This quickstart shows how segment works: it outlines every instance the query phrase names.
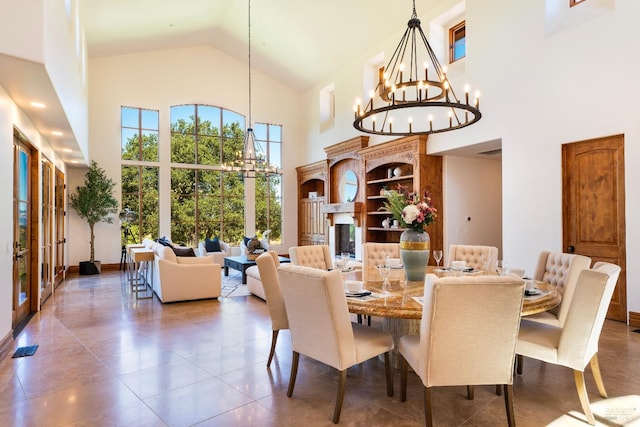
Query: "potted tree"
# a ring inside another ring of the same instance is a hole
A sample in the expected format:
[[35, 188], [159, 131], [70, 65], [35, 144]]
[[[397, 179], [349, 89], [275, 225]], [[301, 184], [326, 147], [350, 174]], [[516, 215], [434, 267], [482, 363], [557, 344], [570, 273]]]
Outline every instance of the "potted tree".
[[90, 230], [90, 260], [80, 262], [79, 269], [80, 274], [100, 274], [100, 261], [95, 261], [95, 249], [94, 244], [95, 240], [94, 227], [96, 223], [100, 222], [113, 223], [113, 219], [110, 215], [116, 213], [119, 204], [113, 195], [114, 181], [106, 176], [105, 171], [99, 167], [96, 161], [91, 161], [90, 166], [85, 175], [84, 186], [77, 186], [75, 194], [70, 194], [70, 206], [76, 211], [78, 215], [88, 223]]

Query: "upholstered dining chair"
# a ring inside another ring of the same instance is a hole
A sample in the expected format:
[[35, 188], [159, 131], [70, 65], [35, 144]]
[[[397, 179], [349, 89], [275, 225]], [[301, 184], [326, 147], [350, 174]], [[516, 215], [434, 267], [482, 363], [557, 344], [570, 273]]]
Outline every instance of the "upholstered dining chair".
[[418, 374], [424, 386], [425, 425], [432, 426], [431, 388], [435, 386], [448, 386], [465, 385], [469, 388], [478, 385], [503, 385], [508, 424], [515, 425], [512, 388], [515, 351], [524, 293], [524, 282], [517, 277], [504, 276], [447, 277], [438, 279], [434, 274], [428, 274], [425, 279], [424, 296], [420, 334], [400, 337], [399, 352], [401, 356], [401, 401], [406, 401], [407, 373], [409, 365]]
[[526, 317], [527, 321], [539, 322], [561, 327], [564, 325], [573, 297], [579, 275], [582, 270], [589, 269], [591, 263], [591, 259], [585, 256], [574, 254], [544, 251], [540, 254], [534, 277], [535, 280], [541, 281], [555, 285], [562, 296], [562, 300], [559, 306], [551, 310]]
[[393, 338], [389, 333], [351, 322], [340, 271], [323, 271], [319, 269], [283, 263], [278, 271], [289, 322], [292, 340], [293, 354], [291, 372], [287, 396], [292, 397], [297, 374], [299, 355], [302, 354], [332, 367], [340, 371], [340, 376], [333, 417], [333, 422], [338, 423], [343, 402], [348, 368], [384, 353], [387, 389], [388, 396], [393, 396], [393, 383], [390, 362], [390, 353], [394, 346]]
[[[490, 272], [495, 272], [497, 267], [498, 248], [491, 246], [469, 245], [450, 245], [449, 249], [449, 253], [447, 261], [447, 266], [451, 267], [451, 262], [457, 260], [466, 262], [467, 267], [471, 267], [477, 270], [486, 270]], [[486, 266], [485, 268], [484, 262], [486, 262]]]
[[289, 247], [289, 253], [291, 264], [311, 267], [326, 270], [333, 268], [333, 263], [328, 245], [307, 245], [303, 246]]
[[589, 423], [595, 426], [595, 418], [590, 408], [584, 377], [584, 369], [589, 363], [600, 395], [606, 399], [607, 395], [601, 376], [597, 355], [599, 338], [609, 304], [621, 270], [619, 266], [609, 263], [597, 262], [592, 270], [581, 270], [565, 322], [560, 326], [528, 321], [525, 317], [522, 321], [515, 350], [519, 357], [524, 356], [573, 369], [576, 386], [581, 405]]
[[256, 261], [260, 276], [272, 324], [272, 338], [271, 347], [267, 363], [268, 368], [271, 363], [275, 352], [278, 335], [280, 330], [289, 329], [288, 319], [280, 285], [277, 269], [280, 265], [279, 261], [278, 254], [275, 250], [270, 250], [257, 257]]
[[371, 272], [371, 267], [375, 267], [377, 265], [385, 263], [387, 257], [392, 258], [400, 258], [400, 248], [398, 243], [387, 243], [367, 242], [362, 245], [363, 251], [363, 269], [364, 279], [367, 280], [367, 274]]

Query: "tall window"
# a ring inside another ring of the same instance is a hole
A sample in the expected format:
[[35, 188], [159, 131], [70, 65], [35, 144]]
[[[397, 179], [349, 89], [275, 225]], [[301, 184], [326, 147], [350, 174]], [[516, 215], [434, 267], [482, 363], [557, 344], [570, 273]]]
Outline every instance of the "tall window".
[[585, 1], [586, 0], [570, 0], [570, 7], [572, 7], [581, 3]]
[[[282, 174], [260, 175], [256, 177], [255, 205], [256, 221], [255, 227], [257, 231], [263, 232], [266, 230], [271, 230], [270, 239], [271, 243], [281, 243], [282, 239]], [[256, 149], [265, 153], [267, 162], [272, 166], [282, 169], [282, 126], [278, 125], [261, 123], [256, 123], [254, 127], [254, 132], [256, 140]]]
[[176, 242], [194, 244], [208, 237], [218, 237], [225, 242], [238, 244], [244, 235], [244, 181], [241, 173], [224, 171], [223, 165], [233, 162], [237, 158], [237, 153], [243, 150], [245, 121], [244, 116], [222, 108], [205, 105], [180, 105], [171, 107], [171, 239]]
[[159, 232], [158, 179], [158, 139], [159, 111], [130, 107], [121, 107], [121, 192], [122, 196], [121, 205], [122, 209], [129, 209], [134, 212], [133, 219], [122, 226], [122, 244], [141, 242], [144, 235], [157, 236]]
[[465, 21], [462, 22], [451, 28], [450, 27], [449, 34], [450, 58], [450, 63], [454, 62], [465, 57], [466, 55], [466, 38]]

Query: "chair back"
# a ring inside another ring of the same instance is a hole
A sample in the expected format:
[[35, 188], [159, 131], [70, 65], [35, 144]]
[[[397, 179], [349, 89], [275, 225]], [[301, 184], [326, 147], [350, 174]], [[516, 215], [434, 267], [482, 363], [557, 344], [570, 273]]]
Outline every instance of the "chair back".
[[488, 258], [488, 266], [486, 267], [489, 272], [495, 272], [497, 267], [498, 248], [491, 246], [469, 245], [450, 245], [449, 254], [447, 264], [450, 268], [452, 261], [457, 260], [465, 261], [467, 266], [479, 270], [484, 270], [483, 258]]
[[264, 290], [266, 301], [269, 311], [272, 323], [272, 330], [288, 329], [288, 320], [277, 271], [279, 264], [278, 256], [276, 251], [271, 250], [260, 255], [256, 260], [257, 265]]
[[278, 271], [289, 322], [293, 351], [306, 355], [339, 370], [343, 370], [356, 363], [355, 342], [341, 276], [339, 271], [325, 271], [315, 268], [283, 263]]
[[[364, 280], [370, 279], [369, 275], [373, 270], [374, 272], [377, 265], [382, 264], [386, 261], [386, 254], [391, 258], [400, 258], [400, 248], [398, 243], [383, 243], [367, 242], [362, 245], [363, 251], [363, 266]], [[379, 273], [375, 272], [377, 278]]]
[[550, 311], [558, 318], [559, 326], [563, 326], [566, 320], [567, 314], [572, 301], [578, 278], [582, 270], [589, 269], [591, 263], [591, 259], [585, 256], [574, 254], [543, 251], [540, 255], [534, 278], [537, 280], [555, 285], [558, 290], [562, 295], [561, 305]]
[[292, 264], [297, 265], [311, 267], [319, 269], [328, 270], [333, 267], [329, 247], [328, 245], [307, 245], [305, 246], [301, 246], [291, 247], [289, 250], [290, 260]]
[[418, 373], [426, 387], [437, 386], [495, 384], [512, 384], [516, 342], [519, 328], [524, 292], [524, 282], [517, 277], [505, 276], [448, 277], [439, 279], [429, 273], [426, 278], [418, 360]]
[[592, 270], [581, 270], [578, 281], [563, 329], [558, 348], [558, 363], [577, 370], [582, 371], [597, 351], [599, 338], [609, 305], [621, 270], [619, 266], [609, 263], [597, 262]]

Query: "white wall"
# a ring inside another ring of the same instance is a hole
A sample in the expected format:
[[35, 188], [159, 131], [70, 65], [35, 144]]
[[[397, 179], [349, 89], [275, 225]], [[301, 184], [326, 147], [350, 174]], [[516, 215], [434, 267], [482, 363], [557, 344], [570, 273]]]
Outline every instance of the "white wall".
[[[235, 111], [248, 117], [248, 66], [208, 47], [197, 47], [95, 59], [89, 62], [90, 90], [90, 123], [91, 159], [96, 161], [117, 184], [117, 198], [120, 199], [120, 106], [128, 106], [160, 110], [160, 163], [161, 167], [160, 186], [161, 234], [170, 235], [170, 105], [199, 103], [219, 106]], [[300, 102], [296, 92], [254, 70], [252, 72], [252, 121], [283, 124], [284, 217], [283, 246], [274, 248], [280, 251], [297, 244], [297, 181], [295, 167], [303, 163], [301, 159], [305, 146], [299, 118]], [[120, 235], [117, 224], [101, 224], [103, 232], [97, 230], [96, 255], [104, 263], [118, 263], [120, 256]], [[78, 245], [70, 245], [72, 266], [87, 257], [88, 230], [74, 228], [74, 240]]]
[[[481, 91], [482, 120], [475, 125], [455, 132], [433, 135], [429, 139], [427, 152], [435, 154], [456, 148], [496, 139], [502, 139], [503, 255], [510, 263], [532, 271], [541, 250], [562, 251], [561, 144], [615, 134], [625, 135], [627, 256], [628, 266], [640, 257], [640, 241], [633, 237], [640, 235], [640, 168], [634, 167], [640, 158], [640, 114], [635, 106], [640, 96], [640, 57], [633, 54], [633, 43], [638, 39], [637, 18], [640, 14], [640, 2], [629, 0], [608, 1], [590, 0], [574, 8], [580, 16], [565, 24], [553, 22], [553, 31], [545, 36], [551, 22], [545, 2], [526, 2], [506, 0], [487, 0], [480, 2], [466, 2], [467, 50], [464, 76], [457, 77], [453, 83], [454, 88], [467, 82]], [[305, 163], [325, 158], [321, 148], [358, 135], [352, 126], [354, 98], [363, 96], [358, 91], [362, 86], [362, 64], [384, 49], [388, 58], [407, 24], [399, 21], [397, 36], [382, 45], [354, 54], [353, 62], [337, 70], [303, 95], [303, 109], [308, 148]], [[317, 123], [319, 90], [331, 83], [335, 86], [336, 104], [336, 119], [334, 128], [320, 134]], [[627, 272], [628, 311], [640, 312], [640, 272], [630, 268]], [[418, 15], [424, 26], [443, 12], [439, 4], [437, 10], [425, 10], [418, 5]], [[457, 1], [444, 1], [441, 6], [455, 7]], [[369, 144], [380, 143], [383, 138], [373, 136]], [[595, 13], [582, 13], [579, 8], [591, 8]], [[455, 195], [448, 193], [448, 204]], [[375, 23], [362, 23], [367, 28]]]

